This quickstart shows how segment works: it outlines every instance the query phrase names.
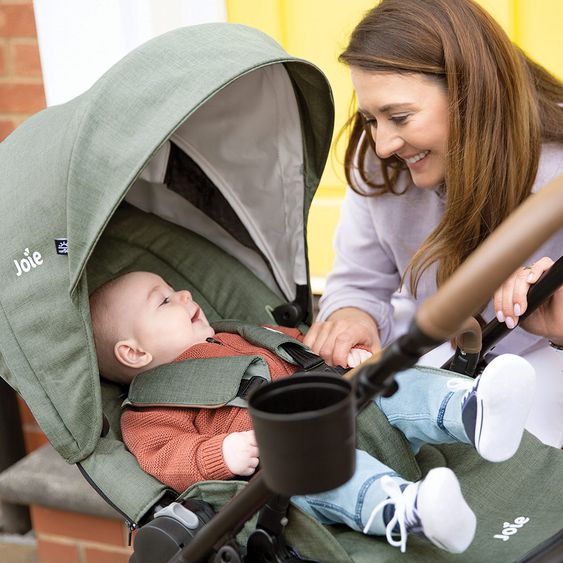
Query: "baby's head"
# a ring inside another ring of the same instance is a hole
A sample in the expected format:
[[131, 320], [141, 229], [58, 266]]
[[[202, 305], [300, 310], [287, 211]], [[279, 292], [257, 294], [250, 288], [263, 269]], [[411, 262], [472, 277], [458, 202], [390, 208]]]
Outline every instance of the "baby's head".
[[101, 374], [108, 379], [121, 383], [129, 383], [137, 374], [160, 365], [172, 362], [186, 349], [213, 336], [214, 332], [198, 304], [194, 302], [189, 290], [175, 291], [158, 275], [147, 272], [132, 272], [111, 280], [93, 292], [90, 298], [90, 306], [95, 345]]

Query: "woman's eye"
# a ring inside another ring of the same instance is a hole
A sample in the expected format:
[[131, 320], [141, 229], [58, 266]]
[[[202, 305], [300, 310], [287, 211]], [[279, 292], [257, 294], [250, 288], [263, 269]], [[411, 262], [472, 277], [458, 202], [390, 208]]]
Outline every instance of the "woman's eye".
[[170, 302], [170, 298], [169, 297], [165, 297], [162, 302], [161, 305], [164, 305], [169, 303]]
[[388, 118], [396, 124], [401, 124], [405, 122], [409, 116], [409, 114], [403, 114], [405, 115], [400, 115], [390, 116], [392, 117]]

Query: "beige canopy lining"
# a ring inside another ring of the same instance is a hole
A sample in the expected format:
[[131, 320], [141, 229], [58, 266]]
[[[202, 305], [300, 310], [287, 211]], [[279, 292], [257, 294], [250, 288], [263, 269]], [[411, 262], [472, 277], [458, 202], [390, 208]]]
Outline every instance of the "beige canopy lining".
[[[279, 64], [264, 67], [247, 74], [225, 87], [187, 119], [153, 158], [126, 198], [129, 203], [204, 236], [238, 259], [278, 294], [288, 300], [295, 299], [295, 285], [307, 285], [307, 275], [303, 226], [303, 145], [299, 112], [292, 85], [284, 66]], [[222, 228], [178, 194], [170, 190], [163, 184], [170, 150], [170, 141], [186, 152], [219, 189], [244, 224], [258, 248], [269, 262], [271, 271], [260, 254], [245, 247]]]

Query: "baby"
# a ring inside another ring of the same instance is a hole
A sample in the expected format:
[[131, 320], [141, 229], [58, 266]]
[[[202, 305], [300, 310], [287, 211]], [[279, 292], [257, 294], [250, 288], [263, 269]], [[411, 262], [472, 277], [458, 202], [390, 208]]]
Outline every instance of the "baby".
[[[122, 384], [129, 384], [138, 374], [161, 365], [193, 359], [259, 355], [267, 362], [272, 381], [291, 375], [298, 369], [269, 350], [255, 346], [237, 334], [215, 332], [188, 290], [176, 291], [159, 276], [146, 272], [131, 272], [106, 283], [91, 295], [90, 304], [95, 343], [101, 376]], [[404, 433], [415, 452], [425, 443], [471, 443], [485, 460], [500, 461], [510, 458], [518, 449], [533, 395], [535, 376], [530, 364], [517, 356], [506, 355], [496, 358], [476, 380], [444, 377], [443, 373], [413, 369], [398, 374], [399, 391], [389, 398], [377, 398], [376, 403], [393, 425]], [[389, 542], [405, 550], [407, 533], [416, 533], [443, 549], [456, 553], [464, 551], [473, 539], [476, 525], [475, 516], [464, 500], [457, 479], [450, 469], [433, 468], [422, 481], [410, 483], [374, 457], [357, 449], [355, 474], [345, 485], [326, 493], [292, 498], [292, 502], [325, 524], [344, 523], [356, 530], [378, 535], [386, 534]], [[198, 481], [251, 475], [259, 464], [259, 452], [247, 409], [231, 406], [210, 409], [187, 407], [156, 406], [148, 408], [126, 408], [122, 414], [121, 423], [124, 441], [143, 469], [167, 485], [180, 492]], [[295, 329], [274, 328], [301, 341], [303, 336]], [[190, 379], [189, 362], [185, 362], [187, 385]], [[348, 357], [352, 363], [362, 358]]]

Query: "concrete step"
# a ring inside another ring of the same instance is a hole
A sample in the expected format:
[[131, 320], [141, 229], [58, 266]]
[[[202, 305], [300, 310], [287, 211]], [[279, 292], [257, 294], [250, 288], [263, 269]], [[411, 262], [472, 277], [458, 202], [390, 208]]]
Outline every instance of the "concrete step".
[[0, 560], [4, 563], [39, 563], [39, 559], [37, 553], [36, 542], [32, 532], [24, 535], [0, 534]]

